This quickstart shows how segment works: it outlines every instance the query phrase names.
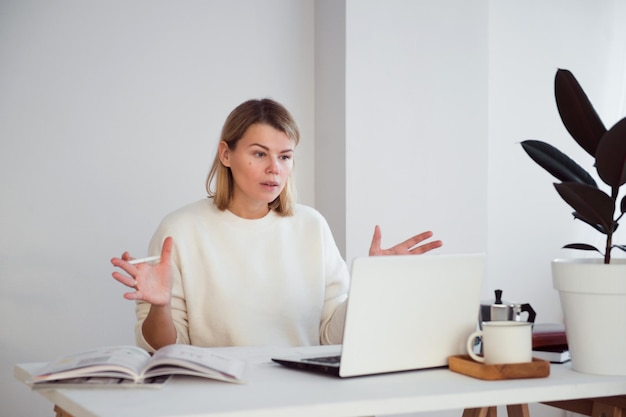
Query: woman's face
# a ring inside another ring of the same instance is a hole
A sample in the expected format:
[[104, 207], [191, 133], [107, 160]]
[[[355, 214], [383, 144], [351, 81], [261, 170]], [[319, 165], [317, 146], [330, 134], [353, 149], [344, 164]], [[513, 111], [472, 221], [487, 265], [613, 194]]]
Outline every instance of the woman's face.
[[219, 153], [222, 164], [231, 169], [234, 181], [233, 198], [229, 209], [238, 216], [246, 218], [259, 218], [265, 216], [269, 210], [268, 205], [278, 197], [284, 188], [288, 179], [292, 172], [295, 142], [284, 133], [266, 124], [254, 124], [249, 127], [237, 144], [235, 150], [230, 150], [224, 141], [219, 144]]

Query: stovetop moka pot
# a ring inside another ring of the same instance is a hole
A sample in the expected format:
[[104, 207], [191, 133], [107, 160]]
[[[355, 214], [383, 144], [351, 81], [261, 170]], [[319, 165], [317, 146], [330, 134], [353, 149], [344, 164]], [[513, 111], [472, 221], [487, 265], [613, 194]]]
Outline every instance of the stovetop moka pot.
[[535, 310], [527, 303], [515, 303], [502, 300], [502, 289], [498, 289], [494, 291], [495, 293], [495, 301], [491, 302], [481, 303], [479, 318], [479, 325], [482, 329], [482, 323], [486, 321], [522, 321], [522, 313], [528, 313], [526, 320], [528, 322], [534, 323], [536, 316]]

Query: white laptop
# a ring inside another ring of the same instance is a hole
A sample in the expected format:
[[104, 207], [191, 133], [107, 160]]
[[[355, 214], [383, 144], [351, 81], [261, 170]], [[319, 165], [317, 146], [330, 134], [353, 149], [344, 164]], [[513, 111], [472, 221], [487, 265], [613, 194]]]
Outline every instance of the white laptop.
[[466, 339], [477, 327], [481, 288], [485, 265], [485, 254], [421, 255], [383, 256], [357, 258], [353, 261], [343, 341], [340, 354], [332, 357], [277, 357], [272, 360], [285, 366], [328, 373], [344, 377], [376, 374], [447, 366], [449, 356], [466, 353]]

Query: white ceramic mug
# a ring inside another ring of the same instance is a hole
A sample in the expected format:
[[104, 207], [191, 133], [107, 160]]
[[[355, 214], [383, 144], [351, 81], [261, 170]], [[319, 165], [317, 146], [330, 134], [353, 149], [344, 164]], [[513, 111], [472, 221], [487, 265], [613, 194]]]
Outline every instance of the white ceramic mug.
[[[488, 322], [483, 322], [481, 331], [477, 331], [471, 334], [467, 341], [467, 351], [471, 358], [476, 361], [487, 364], [501, 364], [524, 363], [532, 361], [532, 323], [527, 322], [507, 321], [492, 321]], [[482, 346], [483, 356], [478, 356], [473, 350], [476, 338], [482, 337]]]

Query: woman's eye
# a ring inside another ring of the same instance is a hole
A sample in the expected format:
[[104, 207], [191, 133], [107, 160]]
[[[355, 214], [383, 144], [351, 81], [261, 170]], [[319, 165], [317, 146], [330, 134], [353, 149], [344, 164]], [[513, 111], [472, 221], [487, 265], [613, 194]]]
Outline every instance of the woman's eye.
[[260, 158], [265, 156], [265, 153], [261, 151], [258, 151], [254, 153], [254, 157], [255, 156]]
[[281, 158], [283, 160], [287, 160], [285, 161], [292, 159], [292, 156], [290, 155], [282, 155]]

